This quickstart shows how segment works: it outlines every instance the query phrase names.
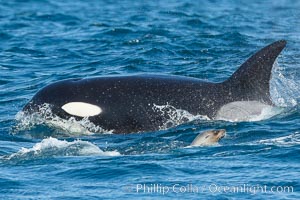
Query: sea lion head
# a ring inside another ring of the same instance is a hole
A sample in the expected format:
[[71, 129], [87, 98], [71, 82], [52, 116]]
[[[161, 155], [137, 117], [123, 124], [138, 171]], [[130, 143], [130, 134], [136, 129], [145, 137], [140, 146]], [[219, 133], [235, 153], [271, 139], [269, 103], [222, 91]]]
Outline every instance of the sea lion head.
[[190, 146], [207, 146], [215, 144], [226, 135], [226, 130], [224, 129], [219, 129], [215, 130], [208, 130], [199, 134], [193, 141]]

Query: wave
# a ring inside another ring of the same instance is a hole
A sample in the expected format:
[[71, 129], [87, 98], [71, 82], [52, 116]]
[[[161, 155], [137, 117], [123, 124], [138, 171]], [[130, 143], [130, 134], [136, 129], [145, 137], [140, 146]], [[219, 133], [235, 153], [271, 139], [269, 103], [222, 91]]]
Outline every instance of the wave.
[[299, 132], [295, 132], [295, 133], [285, 136], [277, 137], [279, 138], [266, 139], [258, 141], [258, 144], [270, 145], [283, 146], [289, 146], [300, 145], [300, 136]]
[[4, 156], [3, 159], [13, 161], [37, 159], [38, 158], [45, 158], [61, 156], [120, 156], [121, 154], [117, 151], [108, 151], [104, 152], [97, 146], [87, 141], [76, 140], [72, 142], [69, 142], [65, 140], [59, 140], [55, 138], [50, 137], [46, 139], [43, 139], [40, 143], [36, 143], [32, 148], [22, 148], [17, 152], [7, 156]]

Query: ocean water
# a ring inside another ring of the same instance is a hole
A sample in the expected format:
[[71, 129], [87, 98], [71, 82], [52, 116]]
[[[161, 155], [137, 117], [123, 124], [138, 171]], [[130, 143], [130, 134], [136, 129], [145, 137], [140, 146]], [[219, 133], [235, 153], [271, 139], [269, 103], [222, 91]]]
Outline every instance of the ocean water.
[[[26, 1], [18, 0], [0, 1], [0, 177], [0, 199], [153, 199], [166, 198], [209, 199], [299, 199], [300, 195], [300, 106], [300, 73], [300, 2], [291, 0], [265, 1], [222, 1], [216, 0], [194, 1], [180, 0], [164, 1], [126, 1], [32, 0]], [[272, 99], [276, 105], [282, 107], [280, 112], [270, 118], [265, 116], [275, 114], [270, 110], [254, 120], [240, 122], [218, 121], [195, 118], [180, 112], [181, 117], [187, 117], [190, 121], [182, 124], [179, 118], [173, 119], [174, 127], [154, 132], [116, 135], [102, 130], [87, 121], [65, 121], [55, 118], [50, 123], [38, 117], [24, 117], [20, 111], [39, 89], [56, 81], [69, 78], [80, 78], [141, 73], [155, 73], [196, 77], [206, 81], [217, 82], [225, 80], [253, 53], [266, 45], [280, 39], [285, 39], [288, 43], [274, 67], [271, 88]], [[186, 148], [199, 133], [206, 129], [227, 129], [227, 135], [216, 145], [209, 147]]]

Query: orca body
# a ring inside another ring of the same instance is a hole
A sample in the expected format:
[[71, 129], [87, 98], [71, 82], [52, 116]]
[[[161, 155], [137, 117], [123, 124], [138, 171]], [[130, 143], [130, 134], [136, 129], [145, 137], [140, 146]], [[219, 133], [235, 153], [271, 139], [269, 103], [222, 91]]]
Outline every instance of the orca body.
[[46, 103], [50, 105], [52, 112], [62, 118], [67, 119], [71, 117], [78, 119], [87, 118], [96, 125], [98, 125], [107, 130], [113, 130], [114, 133], [126, 133], [150, 131], [157, 130], [164, 122], [164, 117], [152, 107], [155, 105], [170, 105], [178, 109], [184, 110], [194, 115], [203, 115], [208, 117], [214, 119], [221, 108], [234, 102], [253, 101], [268, 105], [272, 105], [269, 89], [269, 85], [273, 64], [279, 54], [286, 45], [286, 41], [283, 40], [272, 43], [259, 51], [245, 62], [230, 78], [223, 82], [219, 83], [204, 82], [198, 79], [179, 76], [139, 75], [124, 76], [104, 77], [85, 79], [73, 79], [56, 82], [45, 87], [38, 92], [23, 109], [25, 113], [30, 113], [37, 112], [40, 106]]

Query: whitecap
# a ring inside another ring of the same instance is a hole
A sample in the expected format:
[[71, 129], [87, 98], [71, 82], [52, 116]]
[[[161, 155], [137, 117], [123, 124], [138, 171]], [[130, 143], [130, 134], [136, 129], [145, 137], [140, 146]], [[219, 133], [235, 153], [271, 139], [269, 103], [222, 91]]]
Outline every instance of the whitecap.
[[300, 134], [297, 132], [294, 133], [290, 135], [278, 137], [279, 138], [266, 139], [258, 141], [259, 144], [269, 145], [284, 146], [289, 146], [300, 145]]
[[70, 142], [63, 140], [59, 140], [55, 138], [49, 137], [50, 138], [44, 139], [40, 142], [35, 144], [32, 148], [22, 148], [17, 152], [3, 158], [10, 160], [27, 160], [37, 158], [53, 157], [62, 156], [117, 156], [122, 155], [117, 151], [103, 151], [97, 146], [87, 141], [77, 140]]

